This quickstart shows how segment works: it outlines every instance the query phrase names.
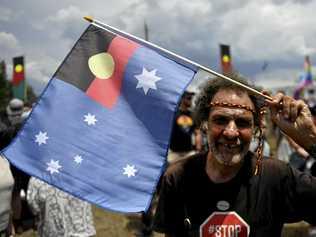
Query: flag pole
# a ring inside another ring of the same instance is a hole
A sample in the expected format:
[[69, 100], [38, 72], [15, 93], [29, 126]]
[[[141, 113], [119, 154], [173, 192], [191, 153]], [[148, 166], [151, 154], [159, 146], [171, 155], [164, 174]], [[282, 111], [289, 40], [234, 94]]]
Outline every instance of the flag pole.
[[266, 99], [272, 101], [273, 99], [269, 96], [262, 93], [250, 87], [228, 77], [222, 74], [216, 72], [206, 67], [188, 59], [184, 57], [174, 53], [157, 45], [142, 39], [136, 36], [135, 36], [111, 26], [96, 20], [95, 20], [90, 16], [86, 16], [83, 18], [92, 24], [105, 30], [110, 31], [115, 34], [118, 34], [137, 41], [140, 42], [145, 45], [153, 48], [170, 55], [187, 63], [192, 65], [220, 78], [227, 80], [255, 94], [265, 98]]

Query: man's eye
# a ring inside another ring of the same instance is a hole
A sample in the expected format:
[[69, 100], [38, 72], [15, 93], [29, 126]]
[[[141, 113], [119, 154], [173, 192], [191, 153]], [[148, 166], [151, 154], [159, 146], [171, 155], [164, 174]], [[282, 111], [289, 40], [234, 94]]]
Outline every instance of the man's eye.
[[252, 121], [243, 119], [240, 119], [236, 120], [236, 126], [242, 128], [247, 128], [252, 126]]
[[228, 119], [224, 118], [225, 117], [221, 117], [219, 118], [215, 118], [213, 119], [213, 123], [217, 124], [218, 125], [224, 125], [228, 123]]

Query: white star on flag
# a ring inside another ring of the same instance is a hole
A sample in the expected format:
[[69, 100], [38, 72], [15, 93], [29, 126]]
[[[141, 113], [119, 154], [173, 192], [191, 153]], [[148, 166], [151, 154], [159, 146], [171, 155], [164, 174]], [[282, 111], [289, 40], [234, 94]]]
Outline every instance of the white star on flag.
[[51, 174], [55, 173], [59, 173], [59, 169], [63, 167], [60, 165], [59, 164], [59, 160], [53, 161], [55, 160], [50, 160], [49, 164], [48, 162], [47, 165], [48, 166], [46, 170], [50, 172]]
[[122, 168], [124, 169], [124, 171], [123, 175], [127, 175], [128, 177], [128, 178], [132, 176], [135, 176], [135, 173], [138, 171], [136, 170], [134, 165], [128, 165], [127, 163], [126, 167]]
[[38, 143], [39, 147], [41, 144], [46, 144], [46, 140], [50, 137], [47, 136], [47, 132], [44, 132], [40, 131], [39, 133], [35, 135], [35, 142]]
[[78, 164], [81, 164], [82, 160], [83, 160], [81, 156], [80, 155], [76, 155], [74, 158], [74, 162]]
[[97, 123], [97, 118], [96, 120], [95, 115], [93, 115], [89, 113], [86, 115], [84, 115], [84, 119], [85, 117], [84, 121], [89, 125], [95, 125], [96, 121]]
[[136, 88], [143, 88], [145, 94], [147, 95], [147, 91], [148, 93], [149, 89], [153, 89], [155, 90], [157, 89], [156, 84], [157, 81], [161, 80], [161, 78], [155, 75], [157, 70], [155, 69], [151, 71], [147, 71], [146, 68], [143, 67], [142, 73], [138, 75], [135, 75], [135, 76], [138, 81]]

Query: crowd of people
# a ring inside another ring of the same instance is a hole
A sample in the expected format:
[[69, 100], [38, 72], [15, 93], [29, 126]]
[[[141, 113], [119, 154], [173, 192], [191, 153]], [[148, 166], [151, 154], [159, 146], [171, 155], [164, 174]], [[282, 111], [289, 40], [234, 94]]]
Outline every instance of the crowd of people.
[[[189, 237], [200, 236], [206, 227], [207, 236], [239, 236], [238, 233], [246, 233], [246, 236], [280, 236], [283, 224], [305, 220], [311, 225], [316, 225], [316, 167], [316, 106], [308, 101], [296, 100], [280, 92], [265, 98], [233, 83], [219, 78], [206, 81], [198, 95], [188, 91], [184, 93], [175, 116], [173, 128], [170, 140], [167, 168], [158, 185], [156, 195], [148, 212], [136, 216], [141, 225], [134, 231], [136, 236], [151, 236], [155, 231], [165, 233], [165, 237]], [[5, 158], [1, 156], [0, 161], [0, 237], [12, 235], [24, 226], [21, 222], [23, 212], [28, 209], [32, 221], [31, 227], [36, 227], [39, 236], [96, 236], [91, 205], [26, 174], [10, 165]], [[1, 149], [5, 147], [16, 134], [30, 110], [21, 100], [13, 99], [8, 105], [5, 116], [1, 117], [0, 128]], [[237, 217], [244, 225], [239, 228], [230, 221], [222, 225], [215, 221], [214, 215], [222, 215], [223, 220]], [[232, 78], [248, 86], [247, 82], [234, 73]], [[130, 222], [135, 220], [133, 215]]]

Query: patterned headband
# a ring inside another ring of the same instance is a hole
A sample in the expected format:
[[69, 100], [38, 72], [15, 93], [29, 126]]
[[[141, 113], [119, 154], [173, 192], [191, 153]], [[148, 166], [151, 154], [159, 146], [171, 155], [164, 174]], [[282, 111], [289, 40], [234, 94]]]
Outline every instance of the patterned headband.
[[225, 107], [235, 108], [244, 109], [249, 111], [253, 113], [255, 113], [255, 110], [250, 107], [251, 106], [236, 104], [225, 102], [220, 102], [216, 101], [214, 102], [210, 102], [209, 106], [212, 107], [218, 106]]

